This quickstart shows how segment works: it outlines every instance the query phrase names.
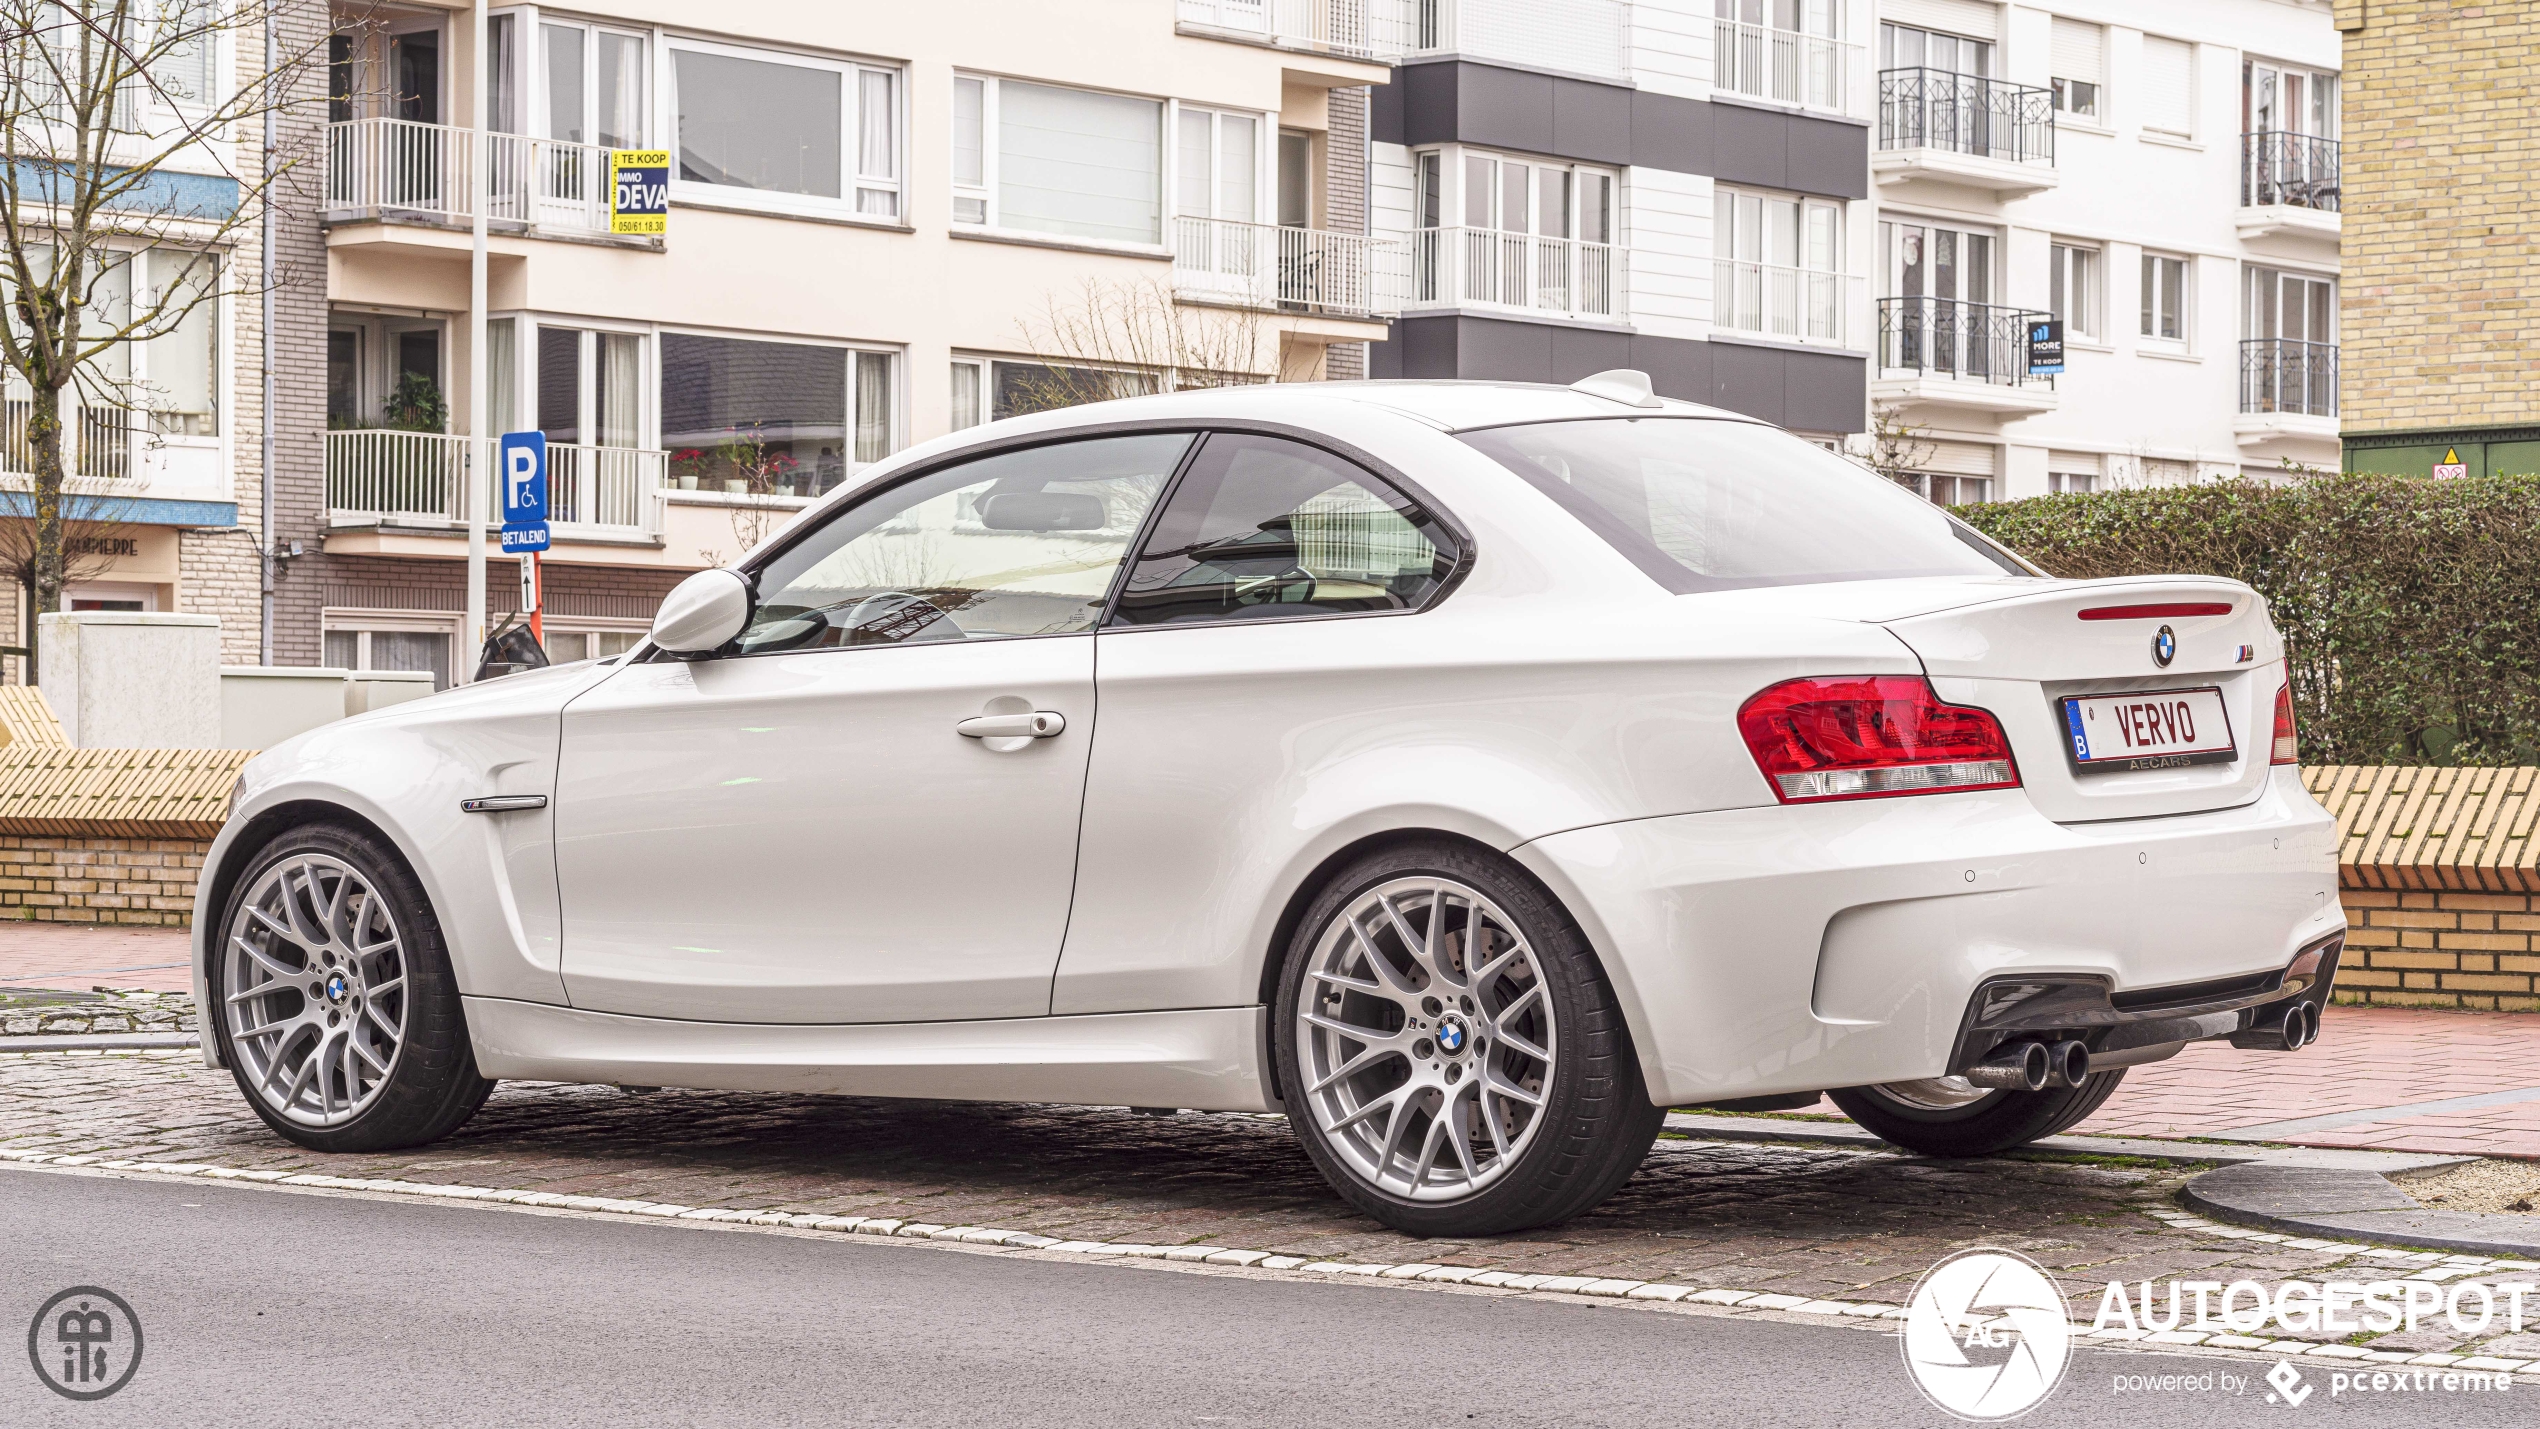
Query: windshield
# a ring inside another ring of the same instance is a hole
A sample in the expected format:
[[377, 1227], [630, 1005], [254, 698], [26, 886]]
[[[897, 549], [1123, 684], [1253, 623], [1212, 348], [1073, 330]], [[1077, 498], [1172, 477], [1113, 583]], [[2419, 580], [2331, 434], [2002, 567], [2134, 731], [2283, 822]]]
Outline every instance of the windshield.
[[1460, 438], [1542, 490], [1667, 589], [1682, 593], [1776, 585], [1937, 576], [2029, 576], [2037, 573], [1925, 500], [1841, 457], [1772, 427], [1712, 419], [1653, 417], [1601, 419], [1507, 426], [1463, 433]]

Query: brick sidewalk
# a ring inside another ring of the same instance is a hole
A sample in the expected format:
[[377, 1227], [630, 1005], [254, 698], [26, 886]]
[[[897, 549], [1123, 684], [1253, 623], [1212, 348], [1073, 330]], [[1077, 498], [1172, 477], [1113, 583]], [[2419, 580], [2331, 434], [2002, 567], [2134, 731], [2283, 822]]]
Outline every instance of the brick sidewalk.
[[188, 991], [189, 928], [129, 927], [24, 921], [0, 921], [0, 987], [84, 990], [97, 985], [168, 992]]

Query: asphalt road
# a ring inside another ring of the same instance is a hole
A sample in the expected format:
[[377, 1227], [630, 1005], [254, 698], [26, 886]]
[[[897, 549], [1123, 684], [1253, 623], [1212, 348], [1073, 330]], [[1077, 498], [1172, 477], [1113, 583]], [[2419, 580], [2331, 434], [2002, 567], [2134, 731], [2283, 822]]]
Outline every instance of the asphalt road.
[[[0, 1168], [0, 1425], [792, 1425], [1564, 1425], [1911, 1426], [1952, 1423], [1916, 1396], [1890, 1337], [1862, 1330], [1408, 1289], [1024, 1260], [925, 1248], [195, 1183]], [[2021, 1425], [2237, 1425], [2266, 1413], [2263, 1362], [2082, 1350], [2055, 1396]], [[58, 1399], [35, 1376], [16, 1328], [58, 1289], [97, 1284], [129, 1301], [147, 1334], [143, 1363], [128, 1388], [94, 1404]], [[2317, 1369], [2318, 1392], [2291, 1418], [2336, 1423], [2528, 1424], [2540, 1388], [2493, 1394], [2351, 1396], [2333, 1402]], [[2244, 1376], [2249, 1392], [2117, 1393], [2115, 1375]]]

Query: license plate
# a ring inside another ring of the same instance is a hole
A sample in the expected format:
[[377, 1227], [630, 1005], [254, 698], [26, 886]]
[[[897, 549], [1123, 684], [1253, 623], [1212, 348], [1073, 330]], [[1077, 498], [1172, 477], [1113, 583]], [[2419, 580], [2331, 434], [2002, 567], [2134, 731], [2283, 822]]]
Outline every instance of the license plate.
[[2220, 689], [2206, 688], [2070, 697], [2061, 701], [2070, 752], [2077, 766], [2094, 769], [2149, 770], [2231, 760], [2237, 754]]

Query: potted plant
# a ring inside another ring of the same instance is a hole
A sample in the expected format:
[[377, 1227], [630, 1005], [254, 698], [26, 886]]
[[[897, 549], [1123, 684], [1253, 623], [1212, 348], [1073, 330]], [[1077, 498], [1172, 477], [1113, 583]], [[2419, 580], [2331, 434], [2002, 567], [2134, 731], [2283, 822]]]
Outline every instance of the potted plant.
[[678, 489], [692, 491], [699, 488], [699, 467], [705, 459], [704, 452], [696, 448], [686, 448], [672, 453], [673, 479]]

